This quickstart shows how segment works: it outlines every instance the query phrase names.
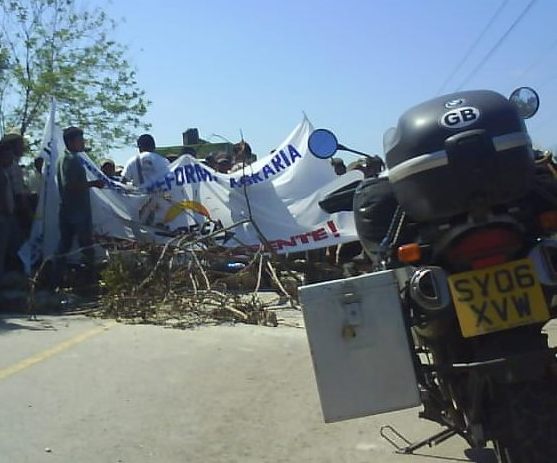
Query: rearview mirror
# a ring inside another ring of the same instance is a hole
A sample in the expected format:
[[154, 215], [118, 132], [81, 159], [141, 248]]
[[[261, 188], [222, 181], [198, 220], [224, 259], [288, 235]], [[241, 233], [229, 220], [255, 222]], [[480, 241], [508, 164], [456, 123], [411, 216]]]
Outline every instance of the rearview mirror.
[[517, 107], [519, 114], [523, 119], [527, 119], [533, 117], [539, 109], [540, 101], [539, 97], [536, 91], [529, 87], [521, 87], [514, 90], [508, 99]]
[[315, 129], [310, 135], [308, 141], [308, 147], [312, 155], [321, 159], [326, 159], [330, 158], [335, 154], [339, 147], [337, 138], [332, 132], [326, 129]]

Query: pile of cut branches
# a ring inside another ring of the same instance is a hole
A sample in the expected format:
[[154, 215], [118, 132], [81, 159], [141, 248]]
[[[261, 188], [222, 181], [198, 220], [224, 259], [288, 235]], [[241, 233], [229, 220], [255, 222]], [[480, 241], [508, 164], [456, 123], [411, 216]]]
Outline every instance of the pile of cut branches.
[[[238, 322], [276, 327], [278, 323], [275, 309], [280, 306], [297, 308], [297, 287], [301, 282], [299, 275], [285, 268], [283, 261], [273, 261], [272, 257], [259, 251], [239, 255], [219, 247], [197, 248], [164, 247], [152, 245], [140, 245], [136, 250], [110, 250], [107, 264], [102, 273], [103, 294], [98, 315], [132, 323], [149, 323], [182, 328], [226, 322]], [[261, 292], [265, 288], [274, 292]]]

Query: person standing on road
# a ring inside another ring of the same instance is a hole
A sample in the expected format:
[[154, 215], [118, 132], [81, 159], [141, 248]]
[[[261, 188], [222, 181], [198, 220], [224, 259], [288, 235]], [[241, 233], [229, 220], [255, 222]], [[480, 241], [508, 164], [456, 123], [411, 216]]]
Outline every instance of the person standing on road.
[[11, 148], [6, 144], [0, 142], [0, 279], [4, 273], [5, 263], [8, 252], [10, 241], [13, 237], [16, 227], [16, 220], [14, 215], [15, 207], [15, 201], [11, 179], [10, 171], [14, 158]]
[[59, 221], [60, 239], [57, 254], [55, 277], [57, 285], [60, 286], [65, 272], [65, 256], [70, 250], [76, 236], [80, 247], [84, 247], [83, 253], [85, 257], [88, 271], [93, 272], [94, 260], [94, 254], [92, 232], [92, 220], [90, 196], [89, 189], [93, 187], [101, 188], [105, 186], [102, 180], [87, 181], [85, 168], [81, 162], [80, 155], [85, 149], [85, 141], [83, 135], [83, 130], [77, 127], [69, 127], [64, 130], [63, 135], [65, 145], [67, 150], [58, 159], [56, 167], [56, 175], [60, 197]]
[[15, 201], [16, 233], [15, 250], [24, 242], [30, 231], [33, 218], [33, 214], [30, 204], [28, 191], [24, 181], [24, 174], [20, 162], [25, 150], [25, 142], [23, 136], [18, 133], [8, 133], [2, 139], [2, 143], [6, 145], [11, 151], [13, 159], [12, 163], [9, 169], [9, 173]]
[[162, 179], [167, 172], [168, 174], [170, 162], [167, 159], [156, 152], [155, 140], [150, 134], [143, 134], [137, 140], [137, 144], [139, 151], [138, 155], [129, 159], [123, 170], [122, 175], [125, 181], [130, 181], [135, 187], [146, 187], [158, 179]]

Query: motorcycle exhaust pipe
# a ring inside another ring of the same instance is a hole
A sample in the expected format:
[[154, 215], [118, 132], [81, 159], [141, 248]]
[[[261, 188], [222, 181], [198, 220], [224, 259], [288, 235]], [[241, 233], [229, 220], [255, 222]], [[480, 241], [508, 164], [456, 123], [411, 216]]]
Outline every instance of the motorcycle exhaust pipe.
[[409, 286], [409, 296], [417, 305], [427, 313], [431, 315], [438, 314], [451, 306], [452, 302], [450, 294], [446, 272], [441, 267], [429, 266], [427, 267], [422, 267], [416, 270], [410, 279]]

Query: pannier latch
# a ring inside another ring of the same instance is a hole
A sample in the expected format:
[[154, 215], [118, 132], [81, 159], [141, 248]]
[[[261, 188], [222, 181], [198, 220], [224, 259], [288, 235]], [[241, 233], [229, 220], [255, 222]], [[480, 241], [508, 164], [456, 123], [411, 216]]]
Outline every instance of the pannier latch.
[[345, 313], [345, 321], [342, 330], [342, 337], [346, 339], [355, 338], [357, 333], [355, 329], [363, 324], [363, 317], [361, 307], [361, 299], [359, 295], [352, 291], [345, 291], [341, 297], [341, 303]]

